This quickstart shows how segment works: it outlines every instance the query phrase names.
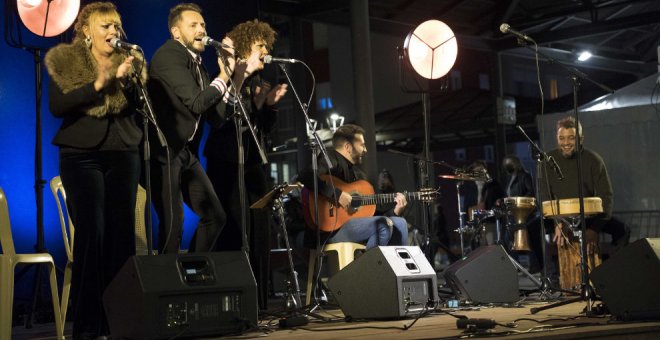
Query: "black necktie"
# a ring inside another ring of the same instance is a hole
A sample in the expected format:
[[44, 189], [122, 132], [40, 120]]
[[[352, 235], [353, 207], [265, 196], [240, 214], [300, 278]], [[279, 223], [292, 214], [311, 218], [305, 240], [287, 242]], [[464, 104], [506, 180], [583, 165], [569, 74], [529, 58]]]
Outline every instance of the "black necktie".
[[202, 59], [200, 55], [197, 55], [195, 58], [195, 65], [197, 74], [198, 82], [199, 85], [202, 90], [205, 88], [201, 70], [201, 65]]
[[[201, 67], [201, 57], [200, 55], [196, 55], [194, 61], [197, 75], [198, 83], [200, 87], [201, 90], [204, 90], [205, 86], [204, 85], [204, 80], [202, 76]], [[188, 141], [192, 141], [198, 128], [201, 115], [196, 118], [195, 127], [192, 134], [189, 138]]]

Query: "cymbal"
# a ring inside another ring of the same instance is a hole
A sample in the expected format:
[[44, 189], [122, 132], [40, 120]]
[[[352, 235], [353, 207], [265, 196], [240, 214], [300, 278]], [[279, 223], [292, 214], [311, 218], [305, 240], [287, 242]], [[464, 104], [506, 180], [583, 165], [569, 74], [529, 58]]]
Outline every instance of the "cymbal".
[[485, 181], [489, 180], [485, 177], [482, 177], [470, 176], [462, 174], [457, 174], [459, 175], [440, 175], [437, 177], [441, 178], [454, 180], [467, 181]]
[[295, 189], [300, 189], [304, 186], [299, 183], [290, 184], [280, 185], [277, 186], [267, 193], [257, 201], [250, 206], [250, 209], [260, 209], [265, 207], [269, 205], [273, 200], [273, 196], [278, 193], [281, 195], [285, 195]]
[[49, 37], [55, 36], [61, 34], [69, 28], [76, 18], [80, 7], [80, 0], [60, 0], [56, 1], [38, 0], [19, 0], [17, 3], [17, 9], [22, 22], [31, 32], [40, 36]]

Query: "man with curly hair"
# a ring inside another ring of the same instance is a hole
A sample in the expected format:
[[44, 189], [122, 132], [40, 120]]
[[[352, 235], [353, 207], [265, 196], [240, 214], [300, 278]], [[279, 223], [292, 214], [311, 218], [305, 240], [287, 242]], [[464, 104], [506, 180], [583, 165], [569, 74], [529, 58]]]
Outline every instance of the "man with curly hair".
[[[240, 194], [238, 179], [239, 155], [235, 122], [231, 120], [221, 126], [212, 129], [204, 149], [204, 154], [207, 158], [207, 173], [223, 205], [227, 210], [227, 222], [216, 249], [221, 250], [241, 250], [242, 242]], [[240, 101], [261, 140], [271, 130], [275, 123], [277, 110], [276, 105], [287, 92], [287, 84], [272, 85], [264, 80], [259, 73], [255, 73], [246, 79], [240, 88]], [[259, 304], [262, 309], [266, 309], [269, 250], [269, 226], [266, 212], [251, 210], [246, 228], [250, 251], [250, 260], [259, 288]], [[263, 59], [271, 50], [277, 34], [269, 24], [255, 19], [237, 25], [226, 35], [232, 42], [235, 49], [235, 56], [227, 55], [230, 64], [235, 57], [238, 61], [248, 58], [251, 54], [258, 53], [260, 62], [258, 69], [263, 69]], [[248, 206], [264, 195], [269, 189], [266, 178], [266, 173], [253, 137], [251, 133], [242, 128], [241, 137], [243, 141], [245, 178], [249, 179], [245, 184]], [[238, 105], [230, 100], [225, 106], [227, 116], [231, 117], [240, 109]]]

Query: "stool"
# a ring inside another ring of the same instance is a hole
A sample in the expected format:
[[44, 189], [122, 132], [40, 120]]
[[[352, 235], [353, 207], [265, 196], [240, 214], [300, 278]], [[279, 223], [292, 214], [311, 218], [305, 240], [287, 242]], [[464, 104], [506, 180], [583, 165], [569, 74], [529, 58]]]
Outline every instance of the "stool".
[[[329, 265], [331, 275], [339, 271], [353, 261], [355, 257], [355, 252], [359, 250], [364, 251], [367, 247], [362, 244], [350, 242], [340, 242], [327, 244], [323, 248], [323, 252], [327, 253], [331, 252], [337, 255], [330, 257]], [[317, 256], [316, 249], [310, 249], [307, 282], [306, 305], [310, 305], [312, 294], [313, 296], [312, 289]]]

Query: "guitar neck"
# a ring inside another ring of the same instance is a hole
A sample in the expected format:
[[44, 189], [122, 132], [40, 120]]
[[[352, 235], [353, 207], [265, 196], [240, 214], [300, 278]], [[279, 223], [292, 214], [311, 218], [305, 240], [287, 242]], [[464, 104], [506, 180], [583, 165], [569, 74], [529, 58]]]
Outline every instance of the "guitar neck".
[[[388, 193], [386, 194], [360, 195], [353, 196], [352, 202], [352, 206], [375, 205], [380, 204], [384, 204], [394, 202], [397, 195], [397, 193]], [[403, 194], [408, 201], [415, 200], [421, 200], [422, 198], [423, 192], [404, 192]]]

